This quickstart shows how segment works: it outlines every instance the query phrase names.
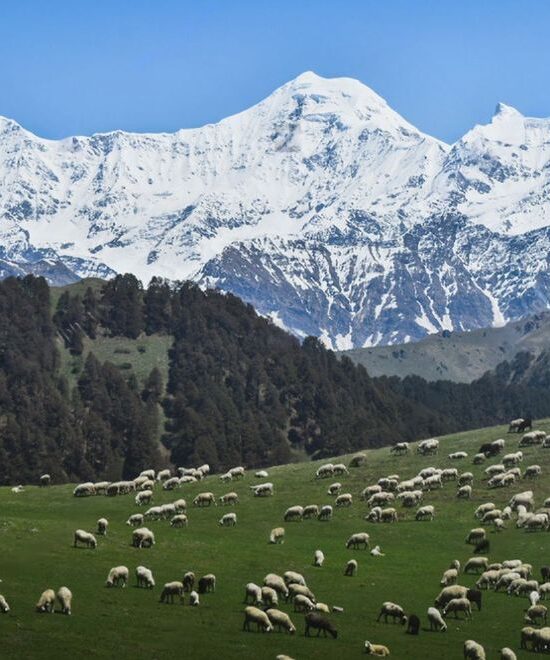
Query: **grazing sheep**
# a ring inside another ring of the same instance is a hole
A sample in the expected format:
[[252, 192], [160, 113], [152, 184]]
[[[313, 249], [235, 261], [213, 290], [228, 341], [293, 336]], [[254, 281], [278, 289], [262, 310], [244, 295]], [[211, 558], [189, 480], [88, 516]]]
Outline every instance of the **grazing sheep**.
[[434, 607], [429, 607], [427, 613], [428, 618], [430, 625], [430, 630], [445, 632], [447, 631], [447, 625], [438, 609]]
[[317, 505], [313, 504], [314, 505], [308, 505], [304, 507], [303, 514], [303, 519], [309, 519], [313, 517], [318, 517], [319, 513], [319, 508]]
[[527, 478], [534, 479], [540, 476], [542, 472], [540, 465], [531, 465], [526, 468], [524, 475], [524, 478]]
[[269, 608], [266, 612], [268, 618], [273, 627], [279, 631], [284, 630], [290, 634], [294, 634], [296, 631], [296, 627], [292, 622], [290, 618], [286, 613], [274, 608]]
[[354, 559], [350, 559], [347, 563], [345, 568], [344, 575], [352, 577], [352, 576], [356, 575], [358, 567], [358, 562]]
[[449, 602], [453, 599], [460, 598], [465, 598], [468, 590], [468, 588], [464, 586], [458, 585], [451, 585], [453, 586], [444, 587], [436, 598], [434, 602], [435, 607], [442, 608]]
[[184, 587], [184, 592], [191, 592], [193, 589], [196, 577], [194, 572], [190, 571], [185, 572], [182, 580]]
[[7, 601], [4, 596], [0, 594], [0, 612], [2, 613], [6, 613], [10, 611], [10, 608]]
[[377, 545], [371, 550], [370, 554], [373, 556], [379, 557], [380, 556], [385, 556], [385, 554], [381, 552], [381, 549], [379, 545]]
[[417, 453], [421, 455], [433, 455], [437, 454], [439, 447], [439, 440], [431, 438], [433, 439], [422, 440], [417, 447]]
[[364, 488], [360, 495], [360, 499], [364, 500], [368, 500], [372, 495], [382, 492], [382, 489], [380, 485], [376, 484], [374, 485], [368, 486]]
[[486, 655], [483, 647], [479, 644], [473, 640], [468, 640], [464, 642], [463, 650], [464, 658], [466, 660], [486, 660]]
[[327, 494], [334, 496], [339, 494], [342, 488], [342, 484], [340, 482], [336, 482], [332, 484], [331, 484], [327, 490]]
[[162, 591], [159, 602], [164, 603], [174, 603], [174, 597], [177, 596], [179, 597], [181, 603], [183, 604], [184, 600], [184, 590], [183, 583], [179, 581], [173, 581], [171, 582], [165, 583]]
[[199, 606], [200, 602], [199, 595], [196, 591], [191, 591], [189, 595], [189, 605], [194, 607]]
[[451, 569], [447, 569], [443, 574], [440, 584], [442, 586], [448, 586], [456, 584], [458, 577], [458, 571], [453, 568]]
[[[90, 482], [80, 484], [76, 486], [73, 492], [73, 496], [78, 497], [86, 497], [91, 496], [96, 494], [95, 485]], [[22, 489], [24, 487], [20, 486], [18, 488]], [[12, 487], [12, 492], [15, 492], [13, 488]]]
[[185, 513], [187, 509], [187, 505], [186, 500], [181, 498], [182, 499], [175, 500], [172, 504], [176, 513]]
[[39, 483], [40, 487], [46, 487], [50, 485], [51, 483], [51, 476], [48, 474], [42, 474], [39, 479]]
[[466, 563], [464, 567], [464, 573], [478, 573], [482, 571], [486, 571], [488, 568], [488, 559], [484, 557], [471, 557]]
[[128, 519], [126, 522], [127, 525], [133, 526], [135, 527], [139, 525], [142, 525], [144, 519], [143, 514], [132, 514]]
[[284, 543], [285, 529], [281, 527], [278, 527], [271, 530], [269, 543], [273, 544]]
[[541, 599], [541, 595], [539, 591], [533, 591], [528, 594], [531, 606], [537, 605]]
[[63, 586], [59, 588], [56, 596], [61, 609], [61, 613], [68, 615], [71, 615], [72, 609], [72, 593], [67, 587]]
[[486, 460], [486, 455], [483, 453], [478, 453], [476, 454], [475, 454], [472, 461], [474, 465], [478, 465], [484, 463]]
[[301, 521], [303, 516], [303, 507], [296, 505], [297, 506], [292, 506], [288, 508], [285, 512], [283, 517], [285, 522], [294, 521]]
[[255, 472], [255, 477], [258, 478], [266, 478], [269, 476], [267, 471], [263, 470], [262, 470]]
[[448, 455], [448, 458], [452, 460], [459, 460], [464, 459], [468, 457], [468, 454], [464, 451], [457, 451], [459, 452], [454, 452]]
[[316, 479], [326, 478], [330, 476], [333, 476], [334, 472], [334, 468], [333, 464], [329, 463], [330, 464], [325, 464], [319, 467], [316, 472]]
[[333, 510], [332, 506], [328, 505], [323, 505], [320, 510], [318, 517], [319, 522], [320, 521], [327, 521], [331, 520], [333, 514]]
[[245, 587], [245, 594], [244, 603], [248, 604], [249, 602], [258, 605], [263, 605], [262, 588], [253, 582], [248, 582]]
[[382, 645], [378, 644], [374, 644], [367, 640], [364, 644], [365, 652], [368, 655], [373, 655], [379, 657], [386, 657], [390, 655], [390, 651], [387, 646]]
[[453, 568], [460, 572], [461, 566], [460, 561], [456, 559], [450, 563], [449, 568]]
[[294, 599], [297, 595], [305, 596], [314, 604], [316, 603], [316, 599], [314, 593], [306, 586], [301, 584], [293, 583], [288, 585], [289, 595], [290, 600]]
[[328, 614], [330, 613], [330, 609], [328, 605], [324, 603], [320, 603], [319, 602], [315, 603], [315, 611], [323, 612]]
[[378, 617], [376, 619], [378, 623], [383, 616], [384, 618], [384, 622], [388, 624], [388, 617], [392, 618], [394, 623], [397, 621], [403, 625], [407, 623], [407, 618], [402, 607], [396, 604], [389, 601], [387, 601], [382, 604]]
[[209, 492], [201, 492], [194, 498], [193, 503], [194, 506], [203, 507], [212, 505], [216, 506], [216, 501], [213, 493]]
[[100, 535], [106, 536], [107, 534], [108, 524], [109, 526], [108, 520], [105, 518], [100, 518], [97, 522], [97, 534]]
[[546, 624], [547, 622], [547, 614], [548, 612], [547, 607], [541, 604], [531, 605], [526, 611], [525, 620], [526, 623], [531, 623], [539, 625]]
[[245, 474], [245, 468], [242, 466], [239, 466], [232, 468], [229, 470], [229, 474], [231, 474], [232, 478], [237, 479], [239, 479], [244, 478]]
[[408, 623], [406, 633], [413, 635], [418, 635], [420, 628], [421, 624], [420, 619], [417, 615], [411, 614], [408, 618]]
[[165, 481], [171, 477], [171, 474], [170, 469], [163, 469], [158, 472], [156, 476], [157, 481]]
[[306, 585], [306, 581], [304, 577], [301, 573], [294, 571], [289, 570], [283, 574], [283, 578], [286, 585], [297, 584], [301, 585], [305, 587]]
[[173, 516], [170, 521], [170, 525], [171, 527], [180, 528], [188, 526], [188, 518], [186, 514], [176, 514], [178, 515]]
[[218, 522], [219, 525], [224, 527], [235, 526], [237, 523], [237, 517], [236, 513], [228, 513], [224, 515], [221, 518]]
[[264, 604], [267, 606], [275, 607], [278, 606], [278, 595], [276, 591], [270, 587], [264, 586], [261, 589], [261, 598]]
[[487, 552], [487, 554], [490, 550], [490, 542], [488, 539], [484, 539], [477, 543], [474, 549], [474, 554], [478, 554]]
[[375, 507], [365, 516], [365, 520], [369, 521], [370, 522], [380, 522], [380, 520], [382, 512], [382, 508], [380, 507]]
[[459, 487], [457, 490], [456, 497], [462, 499], [471, 499], [472, 493], [472, 489], [471, 485], [467, 484], [469, 485], [464, 485]]
[[153, 588], [155, 585], [155, 581], [151, 570], [141, 565], [136, 568], [137, 587]]
[[97, 541], [95, 537], [90, 533], [80, 529], [77, 529], [74, 533], [74, 547], [77, 547], [78, 542], [79, 543], [83, 544], [87, 547], [94, 549], [97, 547]]
[[263, 582], [264, 586], [270, 587], [276, 591], [279, 595], [285, 598], [289, 597], [289, 590], [284, 581], [282, 577], [273, 573], [269, 573], [271, 574], [266, 575]]
[[409, 443], [407, 442], [400, 442], [393, 446], [390, 450], [390, 454], [400, 455], [408, 453], [409, 449]]
[[426, 505], [419, 508], [416, 513], [415, 518], [418, 521], [422, 521], [426, 520], [433, 521], [435, 514], [435, 509], [433, 505]]
[[153, 498], [153, 490], [143, 490], [138, 492], [135, 497], [135, 501], [136, 505], [141, 506], [145, 504], [149, 504]]
[[336, 628], [329, 619], [316, 612], [311, 612], [305, 615], [305, 636], [310, 637], [310, 628], [318, 631], [317, 636], [318, 638], [322, 631], [325, 638], [328, 632], [335, 640], [338, 635]]
[[263, 497], [272, 496], [274, 493], [274, 488], [272, 482], [266, 482], [266, 483], [255, 485], [257, 486], [250, 486], [250, 488], [253, 492], [253, 497]]
[[544, 627], [539, 629], [535, 629], [533, 636], [533, 649], [538, 652], [546, 652], [550, 647], [550, 627]]
[[481, 528], [475, 528], [470, 531], [465, 540], [466, 543], [475, 545], [481, 541], [486, 539], [486, 533], [485, 529]]
[[202, 594], [210, 592], [215, 592], [216, 584], [216, 578], [214, 574], [206, 574], [199, 579], [198, 584], [198, 590], [199, 594]]
[[36, 605], [36, 611], [42, 613], [44, 612], [53, 613], [54, 609], [55, 599], [55, 592], [51, 589], [46, 589], [41, 595]]
[[346, 475], [350, 474], [346, 466], [342, 463], [339, 464], [334, 464], [333, 467], [333, 474], [336, 475], [346, 474]]
[[250, 623], [256, 623], [256, 629], [265, 632], [272, 632], [273, 627], [266, 613], [254, 606], [247, 606], [244, 610], [245, 617], [243, 625], [243, 631], [247, 631], [250, 632]]
[[477, 580], [476, 585], [478, 589], [488, 589], [495, 586], [499, 578], [499, 570], [488, 570], [483, 572], [479, 579]]
[[127, 567], [123, 566], [119, 566], [112, 568], [109, 572], [106, 582], [106, 587], [122, 586], [123, 588], [127, 586], [129, 575], [129, 571]]
[[500, 651], [500, 660], [517, 660], [517, 656], [516, 655], [511, 649], [507, 647], [503, 647]]
[[353, 501], [352, 494], [348, 493], [338, 495], [335, 501], [335, 506], [338, 507], [347, 507], [352, 505]]
[[181, 486], [181, 482], [179, 478], [177, 477], [172, 477], [163, 482], [163, 487], [162, 485], [163, 490], [168, 491], [173, 490], [180, 487]]
[[348, 539], [346, 543], [346, 549], [352, 548], [357, 549], [361, 546], [363, 546], [363, 549], [368, 549], [370, 534], [362, 532], [364, 533], [356, 533], [351, 535]]
[[456, 618], [458, 618], [458, 613], [463, 612], [466, 618], [471, 618], [471, 605], [470, 601], [466, 598], [455, 598], [450, 600], [444, 608], [442, 614], [445, 618], [450, 612], [454, 612]]
[[155, 544], [155, 540], [154, 533], [146, 527], [135, 529], [132, 535], [132, 546], [139, 548], [149, 548]]
[[239, 499], [237, 493], [233, 492], [226, 493], [228, 494], [223, 495], [219, 498], [220, 504], [223, 506], [231, 504], [237, 504], [239, 503]]
[[318, 567], [322, 567], [323, 564], [325, 559], [324, 553], [320, 550], [316, 550], [314, 554], [314, 566]]
[[349, 466], [351, 468], [357, 468], [362, 466], [365, 465], [365, 464], [367, 460], [367, 456], [363, 453], [359, 453], [352, 457], [350, 461]]
[[381, 510], [380, 521], [384, 523], [392, 523], [398, 521], [398, 515], [396, 509], [392, 507]]

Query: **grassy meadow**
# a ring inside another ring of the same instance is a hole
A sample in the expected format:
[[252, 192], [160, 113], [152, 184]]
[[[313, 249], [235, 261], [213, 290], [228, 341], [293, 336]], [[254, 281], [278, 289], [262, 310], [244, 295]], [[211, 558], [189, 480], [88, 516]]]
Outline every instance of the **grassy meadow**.
[[[154, 505], [184, 497], [188, 503], [189, 527], [173, 530], [167, 521], [145, 523], [156, 533], [156, 545], [150, 549], [131, 548], [132, 529], [124, 523], [130, 514], [145, 510], [134, 505], [134, 496], [73, 498], [71, 484], [42, 489], [30, 485], [20, 494], [0, 488], [0, 591], [10, 603], [11, 611], [0, 616], [1, 657], [5, 658], [116, 657], [149, 658], [273, 658], [282, 652], [296, 659], [361, 657], [365, 639], [390, 646], [392, 657], [428, 660], [461, 659], [464, 639], [473, 638], [485, 646], [488, 658], [497, 658], [500, 647], [511, 646], [522, 659], [534, 654], [518, 649], [526, 599], [490, 592], [484, 593], [483, 611], [474, 611], [472, 621], [448, 619], [449, 632], [436, 634], [422, 629], [418, 638], [406, 635], [403, 626], [375, 622], [382, 601], [396, 601], [427, 624], [426, 611], [440, 590], [439, 579], [453, 558], [465, 563], [473, 548], [463, 543], [468, 530], [479, 525], [472, 512], [484, 500], [503, 506], [515, 492], [533, 488], [537, 506], [550, 494], [550, 449], [526, 448], [523, 467], [538, 462], [544, 474], [535, 482], [525, 480], [509, 488], [488, 491], [482, 477], [484, 467], [499, 460], [491, 459], [483, 466], [473, 466], [471, 459], [480, 444], [504, 436], [508, 452], [516, 449], [519, 438], [502, 426], [443, 437], [437, 457], [391, 456], [387, 448], [367, 452], [367, 466], [350, 470], [350, 476], [315, 481], [314, 474], [320, 462], [297, 463], [268, 470], [276, 490], [272, 498], [253, 498], [248, 487], [258, 481], [251, 471], [243, 480], [224, 485], [215, 474], [204, 481], [167, 493], [156, 487]], [[261, 584], [266, 572], [302, 571], [317, 600], [342, 607], [343, 613], [329, 615], [339, 630], [339, 638], [304, 638], [303, 614], [293, 614], [291, 604], [281, 603], [298, 628], [297, 634], [242, 632], [244, 586], [249, 580]], [[472, 471], [475, 477], [472, 501], [455, 499], [456, 484], [448, 482], [443, 490], [426, 494], [424, 503], [436, 506], [435, 522], [414, 522], [414, 510], [398, 509], [402, 516], [398, 524], [372, 524], [363, 520], [368, 508], [358, 497], [364, 487], [393, 472], [407, 479], [428, 465]], [[550, 534], [516, 530], [513, 520], [501, 534], [490, 532], [492, 562], [516, 557], [533, 564], [536, 578], [541, 564], [550, 564]], [[216, 593], [202, 595], [199, 608], [158, 603], [163, 583], [180, 579], [188, 569], [198, 576], [212, 571], [217, 577]], [[336, 479], [354, 496], [353, 507], [336, 510], [331, 522], [282, 523], [283, 513], [289, 505], [333, 502], [326, 489]], [[73, 591], [73, 615], [36, 614], [33, 607], [44, 589], [66, 585]], [[111, 522], [107, 537], [99, 537], [96, 551], [72, 547], [73, 532], [78, 527], [94, 532], [97, 518], [104, 516]], [[192, 508], [191, 501], [200, 490], [212, 490], [217, 497], [233, 489], [242, 500], [236, 507]], [[350, 533], [369, 531], [372, 546], [380, 545], [385, 557], [372, 557], [369, 551], [345, 549], [345, 542]], [[105, 588], [108, 569], [121, 563], [129, 567], [131, 576], [128, 588]], [[151, 590], [136, 588], [134, 570], [140, 563], [152, 569], [158, 586]], [[236, 510], [239, 522], [235, 528], [222, 528], [216, 523], [223, 513]], [[268, 544], [270, 528], [281, 525], [287, 529], [283, 545]], [[357, 577], [343, 577], [344, 565], [353, 557], [360, 563]], [[322, 548], [326, 558], [323, 568], [312, 567], [313, 552]], [[463, 461], [449, 461], [448, 452], [465, 449], [470, 456]], [[475, 575], [461, 576], [458, 583], [473, 587]], [[536, 425], [550, 432], [550, 419]]]

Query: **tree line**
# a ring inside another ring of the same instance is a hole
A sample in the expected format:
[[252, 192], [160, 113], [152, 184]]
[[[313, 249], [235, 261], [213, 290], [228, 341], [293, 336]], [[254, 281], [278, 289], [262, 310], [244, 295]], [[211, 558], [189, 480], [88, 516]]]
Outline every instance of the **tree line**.
[[[55, 481], [131, 477], [145, 467], [157, 467], [162, 463], [160, 442], [175, 466], [208, 462], [215, 471], [242, 463], [251, 467], [287, 462], [303, 456], [323, 457], [497, 423], [522, 414], [537, 416], [550, 415], [549, 376], [550, 360], [539, 358], [534, 367], [530, 358], [517, 356], [516, 363], [504, 364], [471, 384], [429, 383], [420, 378], [371, 378], [364, 368], [326, 349], [316, 338], [308, 337], [302, 343], [256, 313], [254, 309], [233, 295], [202, 289], [188, 282], [171, 283], [155, 277], [146, 288], [133, 276], [126, 274], [80, 293], [83, 287], [65, 288], [52, 310], [51, 293], [42, 277], [9, 278], [0, 283], [0, 483], [35, 481], [40, 473], [49, 472]], [[93, 340], [104, 336], [125, 337], [130, 341], [160, 333], [174, 338], [169, 354], [169, 370], [167, 383], [155, 368], [142, 383], [110, 362], [100, 362], [93, 353]], [[84, 354], [84, 344], [91, 345], [74, 386], [62, 375], [59, 342], [74, 355]], [[161, 415], [165, 421], [159, 435]]]

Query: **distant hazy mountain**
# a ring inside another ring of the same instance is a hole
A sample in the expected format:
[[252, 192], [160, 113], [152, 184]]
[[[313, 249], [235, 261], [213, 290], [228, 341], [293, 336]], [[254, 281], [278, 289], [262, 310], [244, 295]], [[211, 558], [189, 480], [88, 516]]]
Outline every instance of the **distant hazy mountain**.
[[109, 277], [116, 272], [133, 272], [147, 282], [153, 274], [175, 279], [187, 278], [236, 293], [298, 336], [315, 334], [337, 349], [411, 341], [443, 329], [462, 330], [497, 325], [549, 307], [550, 203], [550, 120], [528, 118], [500, 103], [490, 125], [475, 127], [451, 147], [415, 129], [369, 88], [350, 78], [326, 79], [306, 72], [251, 108], [216, 124], [169, 134], [130, 134], [121, 131], [54, 141], [38, 138], [9, 119], [0, 119], [0, 276], [41, 271], [51, 282], [62, 283], [85, 276]]
[[372, 376], [386, 375], [403, 377], [414, 374], [431, 381], [443, 379], [459, 382], [470, 382], [480, 377], [489, 370], [493, 370], [503, 361], [512, 362], [518, 353], [527, 352], [538, 358], [542, 353], [550, 353], [550, 312], [545, 312], [501, 327], [476, 330], [469, 332], [455, 332], [443, 331], [418, 341], [402, 345], [382, 346], [351, 350], [343, 353], [355, 362], [364, 365]]

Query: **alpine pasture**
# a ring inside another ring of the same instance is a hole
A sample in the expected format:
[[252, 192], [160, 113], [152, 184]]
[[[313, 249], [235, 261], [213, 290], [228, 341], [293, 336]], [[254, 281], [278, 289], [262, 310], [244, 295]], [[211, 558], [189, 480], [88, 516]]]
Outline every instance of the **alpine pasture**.
[[[2, 658], [116, 657], [165, 658], [183, 655], [193, 658], [274, 658], [280, 653], [298, 659], [364, 656], [364, 640], [389, 647], [393, 658], [462, 659], [464, 641], [472, 638], [484, 646], [488, 658], [498, 658], [501, 647], [510, 646], [520, 659], [536, 655], [520, 648], [520, 633], [529, 599], [484, 590], [482, 612], [474, 607], [471, 621], [447, 616], [448, 632], [430, 632], [426, 612], [441, 589], [439, 580], [454, 558], [463, 566], [474, 551], [464, 540], [471, 529], [482, 526], [473, 514], [478, 504], [491, 501], [502, 509], [515, 493], [533, 489], [537, 509], [550, 494], [550, 450], [539, 446], [523, 448], [522, 473], [529, 464], [540, 464], [543, 474], [534, 480], [522, 478], [509, 487], [488, 489], [483, 469], [501, 460], [502, 454], [475, 466], [471, 460], [481, 444], [504, 437], [505, 453], [515, 451], [522, 434], [507, 433], [507, 425], [441, 437], [437, 456], [419, 456], [413, 443], [407, 456], [393, 456], [388, 448], [366, 451], [367, 463], [333, 479], [314, 479], [317, 468], [327, 460], [267, 468], [268, 478], [258, 479], [251, 470], [241, 480], [224, 483], [215, 474], [170, 492], [155, 484], [153, 506], [186, 498], [189, 526], [174, 529], [167, 520], [144, 522], [157, 538], [153, 548], [132, 548], [132, 528], [125, 523], [130, 515], [147, 510], [134, 504], [135, 494], [73, 498], [74, 485], [25, 486], [22, 493], [0, 488], [0, 589], [11, 609], [0, 616]], [[266, 573], [282, 574], [289, 569], [302, 573], [318, 601], [343, 609], [326, 615], [338, 630], [338, 637], [304, 637], [304, 616], [281, 598], [279, 607], [290, 615], [297, 633], [243, 631], [245, 585], [251, 581], [261, 586]], [[434, 521], [415, 522], [415, 508], [403, 508], [397, 502], [398, 523], [371, 523], [364, 519], [369, 510], [359, 493], [367, 486], [392, 473], [406, 480], [428, 466], [457, 468], [459, 472], [471, 471], [474, 475], [472, 499], [456, 499], [457, 482], [446, 482], [442, 489], [425, 493], [423, 504], [435, 505]], [[547, 531], [530, 532], [516, 528], [515, 514], [501, 533], [484, 524], [490, 543], [489, 562], [518, 558], [533, 565], [533, 577], [540, 580], [540, 566], [550, 564], [550, 536]], [[177, 597], [172, 605], [158, 602], [164, 583], [182, 579], [184, 572], [193, 571], [197, 577], [213, 572], [217, 580], [215, 593], [201, 594], [199, 607], [190, 607], [187, 593], [182, 606]], [[283, 514], [290, 505], [335, 504], [327, 489], [334, 480], [342, 482], [342, 493], [353, 494], [352, 506], [336, 508], [331, 520], [323, 523], [314, 518], [297, 522], [283, 522]], [[72, 615], [36, 613], [35, 606], [43, 590], [67, 585], [73, 593]], [[422, 620], [419, 636], [406, 635], [404, 625], [376, 621], [382, 602], [393, 601]], [[212, 491], [217, 498], [230, 491], [238, 492], [240, 503], [227, 506], [193, 507], [192, 500], [201, 491]], [[107, 536], [96, 535], [98, 548], [72, 547], [75, 529], [96, 533], [96, 521], [104, 516], [109, 522]], [[126, 565], [131, 573], [127, 588], [105, 586], [111, 567]], [[138, 564], [151, 568], [157, 585], [152, 589], [137, 588], [135, 574]], [[345, 549], [347, 538], [358, 531], [370, 534], [369, 549]], [[274, 483], [273, 497], [253, 497], [250, 486], [265, 481]], [[269, 544], [270, 530], [281, 525], [286, 531], [284, 544]], [[236, 512], [237, 525], [222, 528], [218, 523], [223, 513]], [[344, 569], [349, 559], [358, 560], [357, 576], [344, 577]], [[478, 576], [460, 573], [457, 583], [474, 588]], [[325, 557], [322, 567], [314, 567], [314, 552], [321, 549]], [[449, 452], [467, 451], [469, 457], [451, 461]], [[550, 433], [550, 420], [542, 420], [534, 427]], [[383, 556], [372, 556], [369, 550], [379, 545]], [[352, 455], [331, 460], [349, 465]]]

